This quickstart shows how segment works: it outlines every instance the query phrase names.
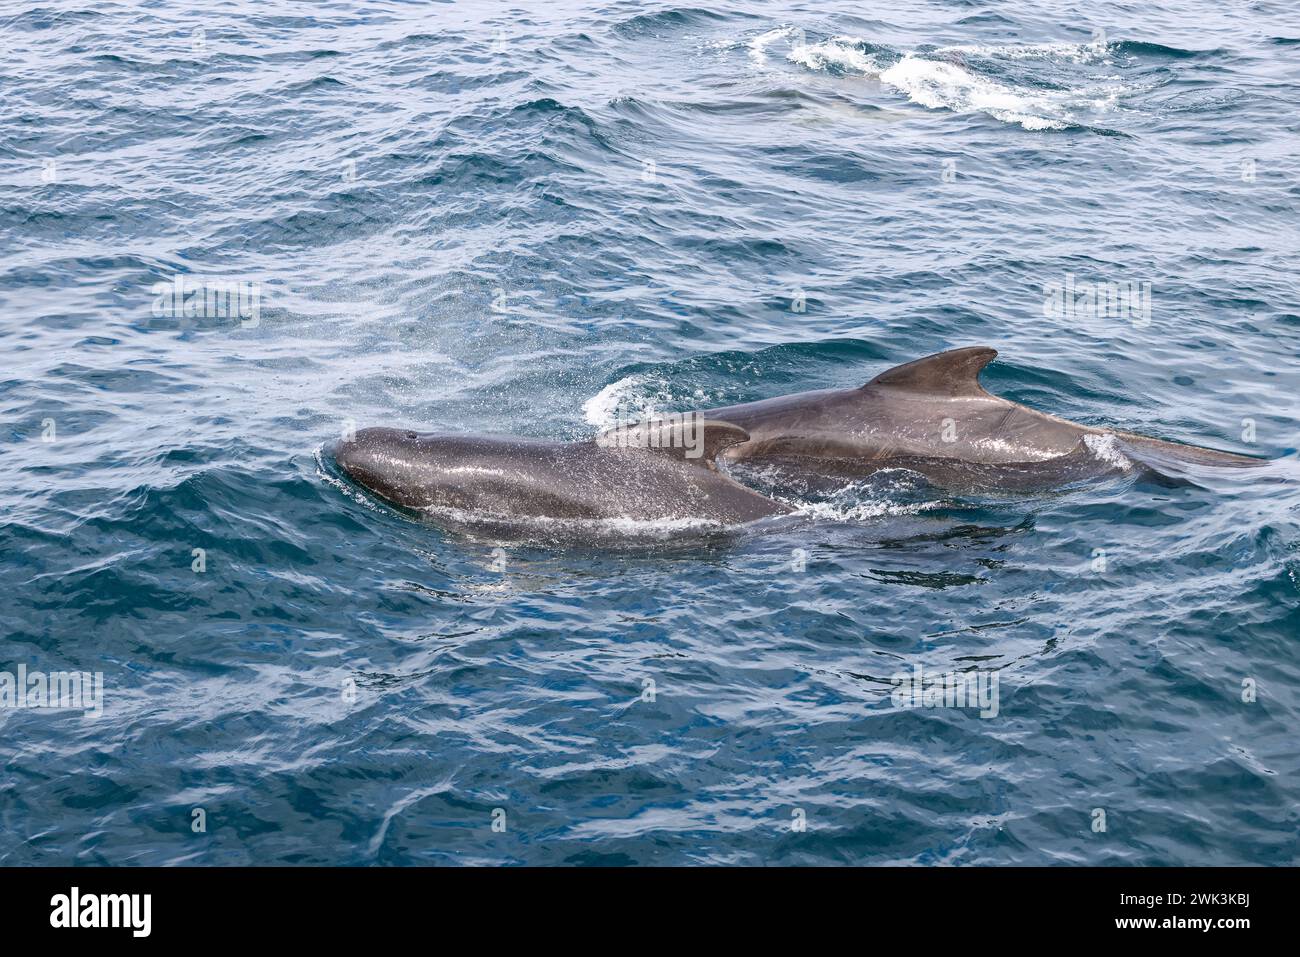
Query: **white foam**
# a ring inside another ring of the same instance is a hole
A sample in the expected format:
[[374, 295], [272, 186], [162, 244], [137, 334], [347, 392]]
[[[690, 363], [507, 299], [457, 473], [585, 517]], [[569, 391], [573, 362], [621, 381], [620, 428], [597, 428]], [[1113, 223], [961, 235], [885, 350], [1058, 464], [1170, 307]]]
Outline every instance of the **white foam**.
[[1086, 446], [1099, 461], [1117, 468], [1127, 471], [1132, 468], [1133, 462], [1125, 456], [1119, 446], [1115, 435], [1110, 433], [1086, 434], [1082, 438]]
[[[622, 378], [604, 388], [583, 403], [582, 409], [586, 422], [602, 431], [636, 422], [659, 418], [661, 409], [676, 402], [677, 398], [664, 380], [654, 375], [637, 374]], [[697, 390], [691, 400], [695, 405], [706, 398], [702, 391]]]
[[443, 519], [462, 527], [484, 526], [526, 528], [550, 534], [561, 532], [571, 534], [576, 531], [599, 535], [664, 539], [686, 533], [717, 530], [728, 527], [719, 522], [700, 518], [673, 518], [639, 519], [627, 517], [591, 519], [501, 513], [484, 510], [470, 510], [439, 506], [430, 506], [418, 510], [435, 520]]
[[938, 507], [942, 503], [934, 502], [906, 503], [893, 502], [882, 499], [867, 499], [850, 504], [830, 502], [808, 503], [785, 503], [796, 507], [796, 514], [819, 520], [847, 523], [861, 522], [891, 516], [915, 515]]
[[1007, 123], [1017, 123], [1027, 130], [1064, 129], [1071, 119], [1068, 113], [1061, 115], [1061, 106], [1045, 94], [1032, 94], [1017, 90], [971, 72], [955, 64], [907, 54], [898, 62], [880, 74], [881, 81], [906, 94], [912, 102], [933, 109], [946, 109], [956, 112], [982, 112]]
[[787, 25], [767, 31], [753, 38], [749, 44], [749, 56], [754, 63], [761, 67], [766, 65], [768, 47], [780, 40], [788, 38], [796, 39], [796, 48], [801, 45], [798, 41], [802, 38], [802, 32], [795, 27]]
[[811, 69], [818, 70], [834, 67], [870, 75], [877, 75], [881, 72], [878, 62], [870, 55], [862, 52], [857, 45], [858, 41], [851, 37], [836, 37], [830, 40], [811, 45], [797, 45], [787, 54], [787, 59]]
[[[811, 501], [785, 494], [771, 487], [763, 488], [762, 494], [793, 509], [795, 515], [818, 520], [845, 523], [863, 522], [889, 516], [909, 516], [942, 507], [943, 503], [937, 500], [905, 501], [892, 496], [903, 496], [911, 493], [919, 476], [905, 469], [881, 469], [870, 479], [850, 481], [821, 501]], [[778, 469], [760, 468], [747, 471], [747, 475], [760, 480], [760, 484], [774, 483], [788, 486], [790, 477]], [[797, 496], [800, 490], [791, 488]]]
[[802, 30], [784, 26], [752, 39], [749, 55], [760, 65], [766, 63], [768, 47], [785, 37], [792, 44], [785, 59], [813, 71], [839, 70], [874, 78], [908, 97], [910, 101], [930, 109], [944, 109], [960, 113], [981, 112], [1005, 122], [1018, 124], [1028, 130], [1063, 129], [1077, 121], [1074, 111], [1082, 108], [1104, 113], [1115, 108], [1125, 88], [1119, 82], [1064, 90], [1015, 87], [983, 75], [963, 62], [966, 57], [1009, 60], [1040, 60], [1081, 64], [1107, 62], [1110, 48], [1105, 42], [950, 46], [923, 53], [907, 52], [889, 66], [863, 50], [865, 39], [842, 35], [814, 44], [802, 43]]
[[342, 492], [346, 496], [356, 502], [378, 512], [378, 509], [374, 503], [368, 499], [352, 486], [333, 475], [327, 470], [324, 460], [324, 444], [316, 447], [313, 451], [313, 459], [315, 460], [317, 476], [327, 484]]
[[1017, 60], [1040, 59], [1067, 60], [1074, 63], [1109, 63], [1110, 46], [1103, 40], [1098, 39], [1087, 43], [1069, 43], [1057, 42], [1033, 44], [986, 44], [952, 45], [937, 48], [936, 53]]
[[582, 409], [585, 419], [589, 424], [601, 429], [612, 427], [617, 420], [620, 406], [625, 406], [629, 396], [633, 395], [645, 381], [645, 376], [635, 375], [622, 378], [606, 386], [583, 403]]

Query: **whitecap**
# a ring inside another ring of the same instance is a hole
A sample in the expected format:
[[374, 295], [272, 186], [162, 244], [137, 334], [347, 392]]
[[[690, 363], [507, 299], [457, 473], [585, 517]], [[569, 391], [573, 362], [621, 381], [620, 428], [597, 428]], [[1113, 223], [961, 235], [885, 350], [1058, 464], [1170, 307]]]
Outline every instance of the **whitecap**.
[[908, 54], [880, 74], [881, 81], [907, 95], [912, 102], [933, 109], [946, 109], [956, 112], [983, 112], [1004, 122], [1017, 123], [1028, 130], [1065, 129], [1071, 119], [1068, 113], [1060, 116], [1060, 108], [1048, 95], [1023, 92], [971, 72], [958, 65]]
[[831, 67], [859, 72], [870, 75], [878, 75], [881, 71], [880, 64], [869, 54], [863, 52], [858, 45], [861, 41], [851, 37], [836, 37], [830, 40], [811, 45], [796, 45], [787, 55], [787, 59], [810, 69], [823, 70]]
[[[802, 38], [802, 32], [795, 27], [787, 25], [772, 29], [751, 39], [749, 46], [749, 55], [752, 61], [760, 67], [767, 64], [767, 50], [773, 43], [786, 38]], [[802, 44], [796, 43], [796, 49]]]
[[1108, 112], [1114, 110], [1126, 89], [1115, 77], [1095, 77], [1093, 83], [1068, 89], [1027, 88], [1010, 84], [983, 75], [965, 59], [1016, 60], [1079, 64], [1110, 63], [1111, 46], [1100, 40], [1088, 43], [950, 45], [923, 52], [905, 52], [891, 63], [893, 56], [865, 51], [867, 40], [851, 36], [838, 36], [813, 44], [805, 43], [798, 28], [782, 27], [753, 38], [749, 52], [756, 62], [765, 64], [768, 48], [783, 37], [791, 42], [785, 59], [807, 69], [820, 72], [846, 72], [876, 79], [927, 109], [944, 109], [959, 113], [980, 112], [1004, 122], [1018, 124], [1028, 130], [1061, 130], [1077, 123], [1076, 111]]

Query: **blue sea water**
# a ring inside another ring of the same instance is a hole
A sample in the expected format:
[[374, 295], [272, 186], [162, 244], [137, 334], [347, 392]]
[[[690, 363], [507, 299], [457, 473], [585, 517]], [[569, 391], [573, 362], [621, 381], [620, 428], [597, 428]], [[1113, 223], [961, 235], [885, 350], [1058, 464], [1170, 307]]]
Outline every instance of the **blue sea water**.
[[[1295, 452], [1300, 421], [1300, 23], [1293, 2], [1091, 4], [1067, 0], [729, 3], [71, 2], [8, 0], [0, 10], [0, 636], [0, 670], [103, 672], [103, 714], [1, 709], [0, 864], [1294, 864], [1300, 856], [1300, 487]], [[645, 527], [619, 541], [500, 541], [419, 523], [355, 492], [331, 467], [328, 445], [349, 426], [381, 424], [584, 439], [624, 409], [684, 410], [863, 382], [893, 364], [968, 343], [1001, 350], [983, 377], [990, 390], [1060, 416], [1273, 459], [1265, 480], [1207, 473], [1168, 483], [1132, 475], [1042, 495], [952, 496], [899, 479], [807, 499], [786, 525], [723, 535]], [[931, 675], [970, 669], [998, 677], [999, 710], [897, 707], [892, 680], [919, 665]], [[1150, 284], [1149, 315], [1046, 314], [1045, 289], [1072, 281]], [[154, 286], [188, 282], [256, 284], [243, 318], [170, 313]]]

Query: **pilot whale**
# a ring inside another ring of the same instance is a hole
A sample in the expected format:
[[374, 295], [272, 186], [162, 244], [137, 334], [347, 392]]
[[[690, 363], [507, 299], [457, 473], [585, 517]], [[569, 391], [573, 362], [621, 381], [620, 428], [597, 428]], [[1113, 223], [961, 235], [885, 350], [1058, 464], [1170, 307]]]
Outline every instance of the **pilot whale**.
[[337, 443], [333, 455], [343, 474], [393, 505], [429, 512], [451, 512], [509, 524], [527, 519], [664, 521], [696, 519], [731, 526], [792, 512], [794, 508], [756, 492], [730, 477], [718, 464], [758, 464], [843, 484], [886, 470], [908, 470], [952, 491], [1036, 491], [1141, 467], [1162, 476], [1188, 465], [1240, 469], [1266, 464], [1264, 460], [1059, 418], [987, 393], [979, 383], [979, 374], [998, 353], [981, 345], [942, 352], [884, 371], [859, 388], [807, 392], [699, 412], [689, 412], [609, 430], [586, 442], [564, 442], [491, 435], [420, 432], [389, 428], [366, 428]]
[[980, 385], [979, 374], [998, 354], [990, 347], [974, 346], [942, 352], [889, 369], [858, 388], [806, 392], [704, 411], [705, 418], [729, 422], [748, 433], [748, 440], [728, 445], [720, 457], [724, 463], [749, 463], [837, 478], [858, 479], [886, 469], [903, 469], [921, 474], [934, 484], [954, 491], [1043, 490], [1140, 466], [1162, 474], [1187, 464], [1239, 469], [1266, 464], [1265, 460], [1147, 437], [1127, 431], [1077, 424], [990, 394]]
[[749, 440], [749, 434], [733, 425], [687, 414], [608, 431], [592, 440], [580, 442], [545, 441], [506, 436], [419, 432], [389, 428], [365, 428], [335, 444], [333, 455], [341, 471], [358, 484], [394, 505], [430, 513], [453, 513], [467, 520], [513, 523], [530, 519], [670, 521], [697, 520], [731, 526], [789, 512], [793, 509], [750, 490], [717, 469], [716, 458], [724, 448]]

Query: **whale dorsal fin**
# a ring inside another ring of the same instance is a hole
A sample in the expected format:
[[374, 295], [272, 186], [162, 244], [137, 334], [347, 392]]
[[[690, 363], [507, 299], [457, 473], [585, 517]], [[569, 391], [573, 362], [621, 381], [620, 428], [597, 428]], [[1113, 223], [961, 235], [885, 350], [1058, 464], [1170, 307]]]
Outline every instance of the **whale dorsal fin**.
[[973, 346], [946, 351], [903, 364], [881, 373], [863, 387], [883, 386], [898, 390], [949, 397], [981, 397], [989, 395], [978, 382], [979, 372], [999, 353], [990, 347]]
[[750, 435], [746, 430], [728, 422], [706, 419], [696, 413], [684, 413], [608, 430], [595, 437], [595, 444], [602, 447], [644, 450], [667, 455], [689, 463], [695, 463], [710, 467], [718, 454], [726, 448], [750, 440]]

